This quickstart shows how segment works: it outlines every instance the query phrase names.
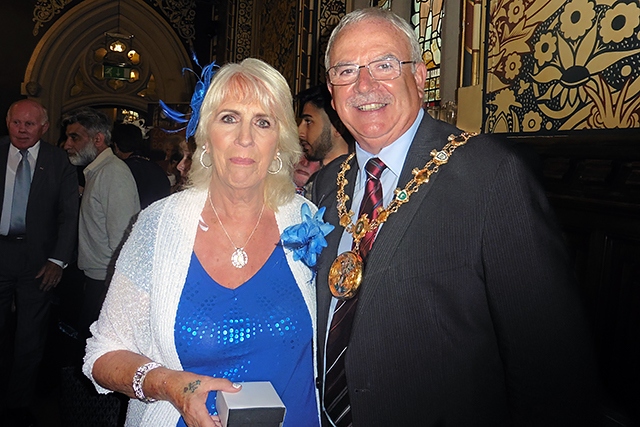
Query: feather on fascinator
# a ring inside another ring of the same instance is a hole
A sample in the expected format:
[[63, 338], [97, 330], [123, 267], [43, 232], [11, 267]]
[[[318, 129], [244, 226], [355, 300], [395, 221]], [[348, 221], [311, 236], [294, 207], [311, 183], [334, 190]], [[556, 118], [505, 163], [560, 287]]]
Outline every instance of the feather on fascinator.
[[[186, 128], [186, 137], [188, 138], [194, 135], [199, 121], [201, 105], [208, 89], [212, 78], [219, 67], [215, 61], [203, 68], [200, 77], [192, 70], [188, 68], [183, 68], [182, 72], [184, 76], [185, 71], [190, 71], [198, 77], [198, 81], [191, 99], [190, 105], [191, 109], [190, 117], [187, 119], [188, 114], [182, 113], [172, 109], [165, 104], [162, 100], [158, 101], [165, 115], [170, 119], [181, 124], [187, 123], [186, 126], [180, 128], [174, 131], [176, 132]], [[195, 56], [194, 59], [195, 63], [200, 66]]]

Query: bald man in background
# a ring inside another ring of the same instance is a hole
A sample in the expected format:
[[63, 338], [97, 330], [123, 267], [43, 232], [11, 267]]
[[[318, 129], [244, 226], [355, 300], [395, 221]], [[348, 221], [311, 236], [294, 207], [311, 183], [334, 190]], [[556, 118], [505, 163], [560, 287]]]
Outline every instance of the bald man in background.
[[[71, 165], [64, 150], [42, 141], [42, 135], [50, 128], [46, 108], [32, 100], [20, 100], [11, 105], [6, 117], [9, 136], [0, 140], [0, 255], [2, 261], [0, 270], [0, 384], [2, 395], [0, 401], [5, 413], [2, 419], [9, 426], [35, 426], [35, 420], [29, 406], [34, 400], [38, 370], [43, 357], [52, 295], [51, 291], [60, 281], [63, 269], [71, 260], [77, 237], [78, 205], [78, 182], [75, 168]], [[15, 306], [15, 338], [12, 343], [11, 318]]]

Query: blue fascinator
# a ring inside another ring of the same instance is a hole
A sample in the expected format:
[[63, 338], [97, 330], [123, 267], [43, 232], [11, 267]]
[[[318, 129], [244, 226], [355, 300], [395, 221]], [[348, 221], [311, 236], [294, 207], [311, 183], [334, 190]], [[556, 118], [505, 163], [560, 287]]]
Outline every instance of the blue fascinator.
[[293, 250], [293, 257], [295, 261], [302, 260], [307, 266], [311, 268], [315, 266], [317, 261], [317, 257], [327, 245], [325, 238], [335, 227], [328, 223], [324, 222], [322, 218], [326, 208], [322, 207], [312, 217], [311, 210], [306, 202], [301, 207], [302, 223], [287, 227], [282, 233], [281, 238], [284, 247], [288, 248]]
[[[169, 107], [161, 100], [159, 102], [160, 106], [167, 117], [176, 122], [181, 124], [188, 123], [185, 127], [180, 128], [178, 131], [186, 128], [186, 137], [188, 138], [194, 135], [199, 121], [201, 105], [208, 89], [212, 78], [219, 67], [215, 61], [204, 67], [200, 75], [190, 102], [191, 112], [189, 119], [186, 118], [187, 114], [174, 110]], [[185, 71], [189, 71], [197, 75], [194, 71], [188, 68], [183, 68], [182, 72], [184, 76]], [[200, 66], [195, 56], [194, 59], [195, 63]]]

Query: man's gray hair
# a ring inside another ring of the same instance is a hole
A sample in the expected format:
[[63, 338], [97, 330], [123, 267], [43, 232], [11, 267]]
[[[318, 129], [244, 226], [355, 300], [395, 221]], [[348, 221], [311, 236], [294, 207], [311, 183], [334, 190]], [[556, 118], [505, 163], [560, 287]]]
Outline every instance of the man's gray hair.
[[89, 134], [93, 137], [99, 133], [103, 134], [105, 143], [107, 146], [111, 146], [111, 125], [109, 119], [104, 113], [89, 107], [83, 107], [65, 114], [62, 119], [62, 126], [66, 127], [71, 124], [78, 123], [86, 129]]
[[[418, 62], [422, 60], [422, 53], [415, 31], [408, 22], [391, 11], [375, 7], [355, 10], [344, 16], [333, 30], [329, 39], [325, 55], [325, 67], [327, 70], [331, 67], [330, 58], [331, 50], [336, 39], [341, 31], [350, 25], [368, 20], [386, 21], [406, 35], [409, 49], [411, 53], [411, 61]], [[406, 58], [397, 58], [404, 61]]]

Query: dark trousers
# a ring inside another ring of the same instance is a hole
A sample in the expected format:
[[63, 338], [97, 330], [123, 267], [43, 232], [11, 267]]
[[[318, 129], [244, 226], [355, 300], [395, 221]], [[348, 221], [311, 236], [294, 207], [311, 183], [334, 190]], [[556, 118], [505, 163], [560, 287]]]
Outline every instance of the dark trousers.
[[[38, 289], [41, 281], [35, 277], [43, 265], [30, 265], [26, 241], [22, 240], [13, 241], [2, 239], [0, 243], [0, 384], [4, 406], [9, 408], [26, 407], [34, 400], [37, 378], [45, 347], [52, 296], [51, 291], [45, 292]], [[15, 305], [15, 313], [11, 310]]]
[[106, 296], [107, 288], [105, 280], [98, 280], [90, 278], [85, 275], [85, 284], [82, 305], [78, 320], [78, 330], [80, 338], [84, 341], [90, 336], [89, 328], [93, 322], [97, 320], [103, 303]]

